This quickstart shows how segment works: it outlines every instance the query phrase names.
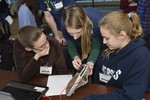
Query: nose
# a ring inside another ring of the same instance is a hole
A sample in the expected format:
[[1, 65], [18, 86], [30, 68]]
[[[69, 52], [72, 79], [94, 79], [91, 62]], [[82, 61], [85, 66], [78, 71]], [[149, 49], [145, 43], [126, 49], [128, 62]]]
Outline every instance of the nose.
[[107, 39], [103, 38], [103, 44], [106, 44], [106, 40]]
[[73, 35], [74, 40], [76, 40], [78, 38], [76, 34]]

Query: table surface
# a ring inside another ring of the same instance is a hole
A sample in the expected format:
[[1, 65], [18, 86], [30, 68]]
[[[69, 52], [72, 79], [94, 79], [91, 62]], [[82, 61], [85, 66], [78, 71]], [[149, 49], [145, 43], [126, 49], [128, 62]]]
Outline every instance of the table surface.
[[[62, 95], [61, 98], [62, 98], [61, 100], [83, 100], [84, 96], [92, 94], [103, 94], [108, 93], [112, 91], [112, 88], [107, 86], [102, 85], [98, 85], [89, 83], [77, 89], [73, 95], [69, 97], [65, 96], [67, 95]], [[14, 80], [19, 81], [19, 78], [17, 73], [15, 72], [0, 70], [0, 89], [6, 85], [9, 81]], [[39, 85], [46, 86], [47, 82], [47, 78], [49, 78], [45, 75], [37, 75], [36, 77], [32, 79], [29, 83], [35, 84]], [[150, 100], [150, 93], [145, 93], [145, 100]], [[52, 98], [51, 96], [52, 100], [60, 100], [60, 97], [61, 96], [52, 96]], [[47, 99], [43, 99], [41, 100], [45, 100]]]

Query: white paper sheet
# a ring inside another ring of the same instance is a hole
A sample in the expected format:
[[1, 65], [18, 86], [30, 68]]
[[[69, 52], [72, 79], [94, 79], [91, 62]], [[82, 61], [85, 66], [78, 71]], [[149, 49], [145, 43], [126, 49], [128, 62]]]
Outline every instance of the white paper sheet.
[[67, 85], [72, 78], [72, 75], [52, 75], [48, 77], [47, 85], [49, 88], [49, 89], [46, 93], [45, 95], [48, 96], [60, 95], [62, 91], [62, 94], [66, 94], [66, 90], [64, 90], [67, 86]]

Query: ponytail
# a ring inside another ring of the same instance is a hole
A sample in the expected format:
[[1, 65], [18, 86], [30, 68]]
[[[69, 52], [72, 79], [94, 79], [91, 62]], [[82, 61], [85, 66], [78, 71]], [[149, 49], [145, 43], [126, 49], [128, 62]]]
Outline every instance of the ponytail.
[[132, 28], [131, 33], [130, 37], [131, 35], [131, 39], [133, 39], [137, 37], [142, 36], [142, 32], [143, 34], [142, 29], [140, 22], [140, 20], [137, 14], [132, 12], [131, 12], [127, 14], [129, 19], [131, 20]]

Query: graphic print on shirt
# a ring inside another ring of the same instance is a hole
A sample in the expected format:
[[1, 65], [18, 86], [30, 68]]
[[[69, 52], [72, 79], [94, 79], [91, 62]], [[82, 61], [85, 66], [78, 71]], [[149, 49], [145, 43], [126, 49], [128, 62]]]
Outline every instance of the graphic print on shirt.
[[111, 69], [106, 67], [106, 66], [103, 65], [102, 68], [102, 73], [99, 73], [99, 79], [101, 82], [108, 83], [108, 82], [112, 77], [114, 80], [118, 80], [119, 76], [120, 74], [121, 76], [121, 70], [120, 69], [116, 70]]

